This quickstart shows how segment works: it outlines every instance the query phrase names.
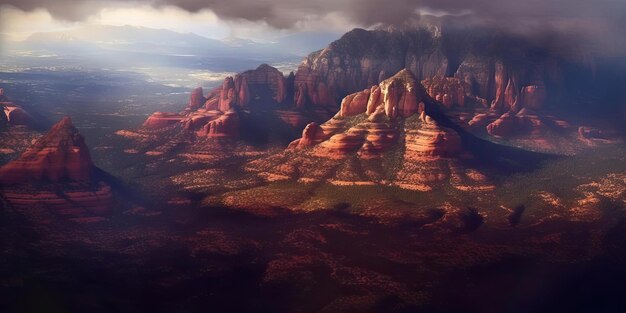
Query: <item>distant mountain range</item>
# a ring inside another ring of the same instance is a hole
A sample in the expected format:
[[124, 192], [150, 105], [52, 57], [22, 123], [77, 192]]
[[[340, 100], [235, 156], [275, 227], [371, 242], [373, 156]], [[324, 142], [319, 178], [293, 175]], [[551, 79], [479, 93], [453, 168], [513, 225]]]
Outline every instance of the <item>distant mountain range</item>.
[[211, 39], [192, 33], [181, 33], [165, 29], [154, 29], [145, 27], [93, 25], [65, 31], [45, 32], [35, 33], [22, 41], [9, 41], [6, 36], [1, 37], [8, 53], [27, 51], [36, 54], [67, 56], [76, 55], [80, 56], [104, 54], [114, 52], [146, 53], [156, 55], [225, 57], [236, 58], [268, 58], [301, 57], [313, 51], [321, 49], [334, 40], [340, 37], [340, 33], [324, 32], [304, 32], [286, 36], [272, 42], [259, 42], [247, 39], [237, 38], [229, 38], [222, 40]]

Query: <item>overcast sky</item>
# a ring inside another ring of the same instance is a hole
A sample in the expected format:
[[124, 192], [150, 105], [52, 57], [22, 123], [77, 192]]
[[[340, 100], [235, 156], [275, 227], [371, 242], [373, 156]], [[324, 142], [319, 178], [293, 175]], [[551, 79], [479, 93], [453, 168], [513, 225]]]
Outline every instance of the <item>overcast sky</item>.
[[598, 40], [608, 45], [621, 46], [625, 42], [623, 32], [626, 27], [626, 0], [394, 0], [138, 0], [134, 1], [106, 0], [0, 0], [0, 10], [1, 32], [17, 38], [23, 38], [33, 32], [69, 28], [84, 24], [131, 25], [170, 29], [183, 32], [193, 32], [212, 38], [234, 36], [247, 38], [268, 39], [287, 33], [312, 30], [346, 31], [354, 27], [368, 27], [379, 23], [392, 24], [401, 24], [414, 19], [421, 13], [468, 15], [481, 22], [492, 23], [504, 28], [532, 32], [551, 30], [572, 32]]

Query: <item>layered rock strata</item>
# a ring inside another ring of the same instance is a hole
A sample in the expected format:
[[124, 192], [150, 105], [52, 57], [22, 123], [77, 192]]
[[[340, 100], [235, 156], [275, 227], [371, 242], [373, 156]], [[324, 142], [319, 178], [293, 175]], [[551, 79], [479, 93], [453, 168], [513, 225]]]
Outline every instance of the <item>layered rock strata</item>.
[[73, 125], [69, 117], [65, 117], [53, 126], [47, 134], [38, 140], [17, 159], [0, 168], [0, 182], [4, 184], [15, 184], [42, 181], [59, 182], [67, 180], [72, 181], [90, 181], [93, 165], [89, 151], [82, 136]]
[[483, 173], [463, 167], [458, 159], [472, 157], [462, 149], [460, 137], [456, 131], [442, 126], [429, 115], [429, 108], [436, 104], [410, 71], [405, 69], [374, 87], [347, 96], [342, 102], [342, 106], [336, 116], [323, 124], [311, 123], [304, 129], [302, 137], [291, 143], [285, 152], [259, 159], [249, 164], [248, 169], [271, 181], [289, 179], [295, 179], [301, 182], [326, 182], [337, 185], [385, 185], [414, 190], [430, 190], [449, 183], [460, 190], [483, 191], [493, 188]]
[[17, 208], [28, 209], [35, 207], [44, 207], [62, 215], [80, 216], [105, 213], [110, 208], [113, 202], [113, 194], [110, 186], [96, 177], [94, 165], [84, 139], [73, 125], [69, 117], [65, 117], [53, 126], [47, 134], [39, 139], [18, 158], [0, 168], [0, 192], [9, 204]]

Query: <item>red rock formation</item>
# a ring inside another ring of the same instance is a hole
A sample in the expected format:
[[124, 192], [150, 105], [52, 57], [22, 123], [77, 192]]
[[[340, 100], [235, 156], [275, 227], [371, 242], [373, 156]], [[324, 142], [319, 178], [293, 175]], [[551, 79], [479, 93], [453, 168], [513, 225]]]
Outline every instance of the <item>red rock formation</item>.
[[[225, 78], [222, 86], [215, 89], [208, 94], [203, 107], [208, 110], [212, 110], [216, 109], [225, 112], [232, 109], [239, 108], [246, 108], [250, 103], [263, 102], [257, 104], [271, 105], [280, 104], [285, 101], [289, 89], [287, 85], [287, 80], [279, 70], [266, 64], [262, 64], [257, 69], [246, 71], [235, 76]], [[269, 92], [271, 99], [266, 99], [260, 96], [264, 96]]]
[[143, 127], [150, 129], [156, 129], [161, 128], [181, 122], [184, 118], [184, 116], [177, 113], [155, 112], [144, 122]]
[[[342, 101], [342, 105], [336, 118], [322, 125], [323, 132], [315, 131], [315, 137], [310, 137], [292, 144], [292, 147], [310, 146], [313, 142], [317, 143], [322, 142], [316, 154], [332, 157], [345, 155], [357, 151], [362, 158], [372, 158], [378, 156], [398, 139], [398, 129], [387, 122], [388, 118], [408, 117], [424, 110], [424, 105], [419, 103], [425, 94], [423, 87], [418, 83], [410, 72], [405, 69], [376, 86], [348, 96]], [[363, 114], [369, 115], [367, 119], [358, 125], [345, 130], [341, 126], [335, 127], [341, 124], [340, 119]]]
[[310, 69], [305, 66], [300, 66], [297, 72], [294, 81], [295, 89], [294, 102], [295, 108], [300, 109], [310, 106], [325, 106], [336, 107], [337, 102], [336, 95], [333, 88], [329, 86], [327, 82], [322, 81], [318, 72]]
[[247, 81], [251, 89], [259, 88], [271, 90], [272, 99], [277, 103], [283, 103], [287, 97], [287, 91], [286, 80], [283, 74], [277, 69], [266, 64], [262, 64], [257, 69], [244, 72], [239, 75]]
[[469, 83], [456, 77], [443, 77], [437, 76], [432, 78], [422, 80], [422, 84], [430, 96], [443, 104], [446, 108], [461, 107], [466, 106], [467, 101], [474, 105], [485, 106], [487, 100], [477, 96], [472, 93]]
[[202, 87], [197, 87], [192, 91], [189, 102], [187, 108], [188, 109], [194, 111], [201, 107], [205, 104], [206, 100], [204, 96], [203, 90]]
[[312, 118], [307, 115], [303, 114], [302, 112], [290, 110], [275, 110], [276, 116], [281, 119], [281, 120], [295, 129], [303, 129]]
[[442, 127], [429, 116], [422, 112], [420, 119], [421, 126], [417, 129], [407, 129], [406, 136], [406, 150], [415, 156], [424, 156], [453, 157], [462, 151], [460, 135], [451, 129]]
[[519, 82], [518, 84], [520, 74], [517, 72], [513, 72], [508, 70], [506, 65], [499, 61], [495, 65], [496, 70], [495, 73], [495, 85], [496, 91], [494, 100], [492, 101], [491, 108], [493, 112], [505, 112], [511, 110], [515, 110], [519, 109], [518, 104], [518, 100], [520, 91]]
[[346, 117], [356, 115], [365, 112], [369, 98], [370, 90], [366, 89], [364, 91], [350, 95], [344, 98], [341, 104], [340, 111], [340, 116]]
[[221, 88], [219, 96], [218, 109], [223, 112], [231, 110], [237, 103], [236, 95], [239, 93], [235, 89], [235, 85], [234, 81], [232, 77], [227, 77], [224, 81]]
[[242, 75], [238, 75], [235, 79], [235, 89], [238, 91], [237, 94], [238, 105], [242, 107], [246, 107], [248, 104], [250, 100], [250, 92], [248, 83], [248, 79], [246, 76]]
[[304, 129], [302, 134], [302, 138], [298, 139], [294, 141], [289, 145], [289, 149], [300, 149], [313, 146], [318, 143], [317, 140], [318, 136], [318, 132], [320, 128], [318, 124], [313, 122], [307, 125]]
[[206, 101], [203, 107], [207, 110], [218, 110], [219, 108], [219, 102], [221, 91], [221, 87], [219, 87], [209, 92], [206, 97]]
[[491, 123], [486, 127], [488, 133], [493, 136], [500, 137], [507, 137], [511, 136], [514, 132], [515, 128], [516, 128], [517, 120], [514, 114], [509, 112], [503, 114], [497, 119]]
[[536, 111], [525, 108], [518, 112], [510, 111], [499, 116], [492, 114], [478, 114], [468, 123], [473, 126], [483, 126], [487, 124], [486, 129], [489, 134], [496, 137], [505, 138], [516, 136], [531, 136], [536, 137], [542, 134], [546, 129], [545, 123], [540, 115]]
[[369, 89], [347, 96], [342, 102], [342, 106], [336, 116], [321, 125], [311, 123], [304, 130], [303, 137], [291, 143], [287, 152], [260, 159], [249, 165], [248, 170], [258, 172], [261, 177], [270, 180], [297, 179], [303, 182], [325, 181], [338, 185], [393, 185], [412, 190], [429, 190], [447, 182], [460, 190], [482, 191], [492, 189], [485, 176], [474, 170], [467, 169], [460, 165], [456, 158], [469, 156], [462, 148], [460, 136], [454, 130], [443, 127], [426, 114], [426, 103], [434, 103], [411, 72], [405, 69]]
[[237, 112], [233, 111], [228, 111], [218, 118], [210, 121], [200, 130], [197, 133], [198, 136], [207, 137], [228, 137], [230, 138], [238, 136], [239, 132], [239, 117]]
[[208, 111], [203, 109], [199, 110], [188, 114], [185, 118], [180, 121], [182, 123], [185, 130], [196, 130], [204, 126], [210, 121], [216, 119], [222, 115], [221, 111], [213, 110]]
[[57, 182], [66, 180], [75, 181], [90, 181], [93, 165], [88, 149], [82, 137], [72, 123], [70, 117], [65, 117], [51, 128], [47, 134], [38, 140], [17, 159], [0, 168], [0, 181], [4, 184], [14, 184], [44, 181]]
[[[486, 102], [492, 104], [495, 111], [501, 114], [513, 108], [522, 109], [522, 103], [517, 103], [524, 92], [533, 93], [525, 88], [531, 86], [562, 86], [567, 77], [562, 74], [566, 65], [560, 55], [548, 51], [540, 58], [531, 58], [525, 49], [531, 48], [524, 43], [511, 47], [509, 37], [493, 35], [500, 33], [496, 30], [483, 30], [477, 35], [473, 33], [470, 39], [461, 41], [457, 40], [473, 30], [462, 27], [427, 26], [419, 28], [367, 30], [357, 29], [349, 32], [323, 50], [310, 54], [301, 64], [296, 72], [294, 105], [298, 108], [319, 105], [332, 105], [345, 96], [377, 84], [403, 68], [408, 68], [418, 79], [453, 78], [465, 89], [455, 88], [447, 90], [429, 90], [431, 96], [449, 106], [464, 105], [462, 94], [470, 92]], [[577, 65], [581, 71], [588, 71], [591, 77], [595, 65], [582, 62]], [[558, 92], [543, 87], [546, 95]], [[318, 92], [318, 86], [324, 86], [324, 93]], [[330, 101], [320, 101], [328, 95]], [[504, 56], [501, 51], [512, 51]]]

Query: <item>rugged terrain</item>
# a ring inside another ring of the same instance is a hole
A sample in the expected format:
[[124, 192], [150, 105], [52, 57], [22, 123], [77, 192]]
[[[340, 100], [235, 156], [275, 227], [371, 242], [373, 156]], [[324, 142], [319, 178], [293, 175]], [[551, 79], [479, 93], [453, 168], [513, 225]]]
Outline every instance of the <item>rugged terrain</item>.
[[195, 88], [179, 112], [155, 112], [134, 129], [119, 130], [93, 148], [101, 156], [95, 165], [85, 141], [68, 117], [61, 120], [44, 136], [17, 137], [13, 125], [0, 135], [20, 141], [11, 154], [22, 153], [0, 169], [0, 238], [3, 245], [0, 272], [0, 310], [31, 311], [203, 312], [209, 310], [232, 312], [471, 312], [586, 311], [623, 312], [626, 208], [626, 154], [620, 134], [601, 111], [615, 112], [624, 99], [617, 91], [599, 95], [624, 81], [617, 75], [612, 82], [603, 64], [580, 47], [555, 51], [541, 49], [541, 43], [491, 30], [467, 33], [453, 25], [434, 24], [426, 28], [353, 30], [326, 48], [308, 56], [295, 73], [286, 76], [268, 64], [227, 78], [211, 91]]

